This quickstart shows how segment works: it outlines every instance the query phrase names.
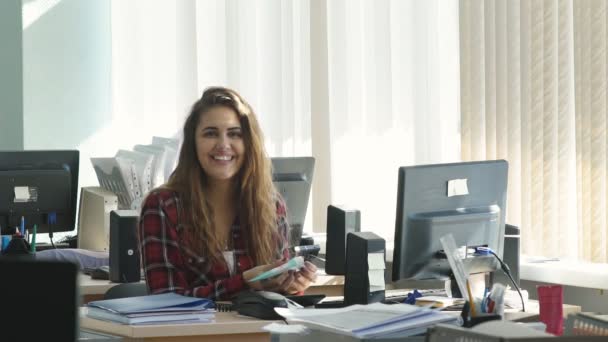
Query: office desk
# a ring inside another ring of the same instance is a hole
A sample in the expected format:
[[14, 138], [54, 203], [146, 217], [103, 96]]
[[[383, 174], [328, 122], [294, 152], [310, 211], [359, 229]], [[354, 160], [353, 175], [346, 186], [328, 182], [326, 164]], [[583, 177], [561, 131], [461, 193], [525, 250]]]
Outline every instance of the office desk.
[[255, 342], [260, 341], [270, 342], [270, 334], [260, 329], [264, 326], [273, 322], [239, 316], [235, 313], [231, 312], [220, 312], [216, 313], [215, 322], [211, 323], [181, 324], [166, 325], [132, 326], [98, 320], [84, 316], [86, 308], [81, 311], [80, 327], [86, 329], [114, 335], [122, 336], [125, 341], [170, 341], [179, 342], [199, 341], [203, 342], [210, 341], [226, 342], [249, 341]]
[[[80, 326], [87, 329], [122, 336], [127, 341], [218, 341], [222, 342], [235, 341], [270, 341], [270, 335], [260, 329], [264, 326], [272, 322], [239, 316], [232, 312], [217, 312], [216, 317], [216, 322], [212, 323], [142, 326], [131, 326], [102, 321], [86, 317], [81, 317]], [[505, 316], [507, 320], [527, 322], [538, 321], [538, 302], [530, 300], [527, 304], [527, 312], [506, 311]], [[565, 304], [563, 308], [564, 316], [581, 310], [580, 306], [570, 305]], [[459, 311], [452, 314], [458, 315]]]
[[[79, 279], [78, 277], [80, 294], [82, 297], [82, 303], [85, 304], [91, 301], [103, 299], [103, 296], [107, 290], [114, 286], [118, 285], [118, 283], [113, 283], [107, 280], [93, 280], [89, 275], [79, 274]], [[306, 294], [325, 294], [329, 296], [339, 296], [343, 295], [344, 276], [334, 276], [323, 274], [319, 274], [315, 283], [313, 284], [307, 289]]]
[[[509, 309], [505, 310], [505, 319], [512, 321], [523, 322], [539, 322], [539, 304], [537, 300], [529, 300], [526, 304], [526, 312], [510, 310]], [[562, 308], [564, 320], [570, 314], [574, 313], [581, 312], [581, 307], [577, 305], [563, 304]]]

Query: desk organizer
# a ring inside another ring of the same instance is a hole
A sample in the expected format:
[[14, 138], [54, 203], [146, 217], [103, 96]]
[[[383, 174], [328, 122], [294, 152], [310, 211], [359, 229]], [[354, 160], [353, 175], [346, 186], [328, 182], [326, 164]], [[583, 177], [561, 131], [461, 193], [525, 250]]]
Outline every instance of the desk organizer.
[[605, 341], [606, 337], [596, 336], [559, 336], [537, 337], [498, 337], [485, 334], [465, 328], [439, 324], [429, 329], [427, 333], [427, 342], [498, 342], [537, 342], [541, 341], [570, 342], [586, 342]]
[[608, 336], [608, 319], [589, 313], [577, 313], [575, 314], [570, 314], [567, 319], [565, 325], [565, 334], [569, 336]]

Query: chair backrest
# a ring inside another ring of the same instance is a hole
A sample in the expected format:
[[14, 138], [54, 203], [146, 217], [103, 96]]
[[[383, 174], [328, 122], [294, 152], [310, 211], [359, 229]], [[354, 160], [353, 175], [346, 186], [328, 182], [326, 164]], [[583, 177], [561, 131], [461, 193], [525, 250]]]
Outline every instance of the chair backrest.
[[138, 283], [122, 283], [112, 287], [104, 293], [104, 299], [113, 299], [131, 297], [140, 296], [144, 296], [148, 294], [146, 283], [140, 282]]
[[[77, 265], [69, 262], [39, 261], [32, 257], [28, 259], [3, 256], [0, 259], [0, 302], [2, 319], [0, 324], [3, 328], [0, 340], [4, 341], [19, 340], [47, 340], [51, 335], [53, 340], [66, 341], [75, 341], [77, 336], [78, 316]], [[40, 325], [51, 329], [31, 329], [31, 325]]]

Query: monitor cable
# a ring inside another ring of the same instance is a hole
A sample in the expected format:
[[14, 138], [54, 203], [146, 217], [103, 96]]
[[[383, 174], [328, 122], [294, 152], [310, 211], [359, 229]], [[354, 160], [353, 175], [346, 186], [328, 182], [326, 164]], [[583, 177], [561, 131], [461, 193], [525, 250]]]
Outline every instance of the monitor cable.
[[487, 247], [478, 247], [475, 249], [482, 252], [486, 252], [492, 254], [499, 262], [501, 266], [502, 271], [506, 274], [512, 283], [514, 287], [518, 293], [520, 297], [522, 305], [522, 312], [526, 312], [525, 309], [525, 305], [522, 293], [521, 292], [519, 287], [514, 280], [511, 274], [511, 272], [509, 266], [505, 263], [503, 261], [493, 250]]
[[53, 238], [53, 232], [52, 225], [56, 223], [57, 219], [56, 214], [55, 212], [52, 212], [47, 215], [47, 222], [49, 229], [48, 227], [49, 232], [48, 232], [51, 245], [53, 249], [56, 249], [56, 246], [54, 245]]

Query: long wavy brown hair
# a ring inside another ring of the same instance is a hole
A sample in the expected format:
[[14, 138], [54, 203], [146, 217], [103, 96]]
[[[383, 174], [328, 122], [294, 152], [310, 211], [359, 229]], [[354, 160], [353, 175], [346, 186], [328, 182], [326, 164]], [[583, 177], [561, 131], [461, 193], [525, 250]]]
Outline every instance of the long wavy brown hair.
[[183, 140], [177, 166], [164, 187], [177, 192], [182, 202], [185, 229], [190, 229], [190, 245], [200, 256], [217, 261], [221, 257], [224, 244], [213, 232], [212, 210], [207, 195], [207, 177], [202, 168], [197, 157], [195, 138], [196, 129], [202, 116], [213, 107], [222, 106], [232, 109], [237, 113], [241, 126], [245, 149], [243, 165], [237, 175], [239, 193], [237, 206], [239, 213], [239, 219], [248, 251], [257, 265], [271, 262], [274, 252], [277, 221], [276, 192], [272, 182], [271, 163], [264, 148], [263, 135], [254, 112], [249, 104], [234, 90], [222, 87], [212, 87], [205, 90], [202, 96], [193, 106], [183, 128]]

